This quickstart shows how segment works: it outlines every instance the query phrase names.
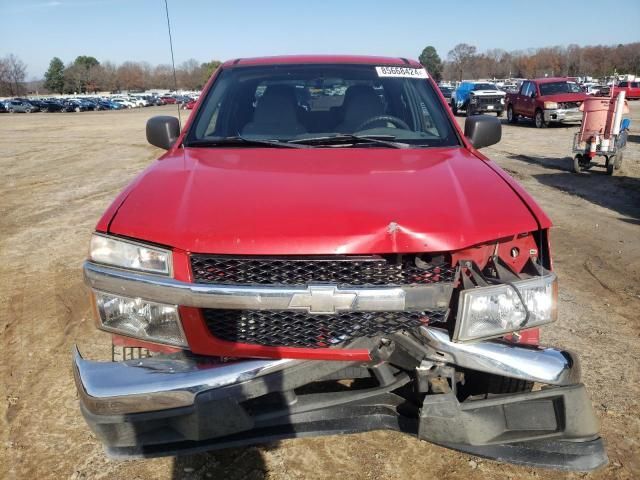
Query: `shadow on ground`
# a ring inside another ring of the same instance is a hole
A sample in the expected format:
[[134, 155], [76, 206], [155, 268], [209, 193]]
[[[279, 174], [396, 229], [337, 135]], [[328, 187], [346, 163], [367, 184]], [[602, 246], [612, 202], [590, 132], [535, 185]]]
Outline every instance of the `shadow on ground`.
[[259, 449], [254, 447], [219, 450], [200, 454], [180, 456], [174, 459], [172, 480], [206, 480], [210, 479], [241, 480], [261, 480], [265, 478], [266, 472], [266, 464]]
[[627, 218], [620, 218], [626, 222], [636, 224], [640, 223], [640, 178], [624, 176], [624, 172], [612, 177], [600, 172], [590, 172], [579, 175], [567, 172], [561, 173], [532, 175], [536, 180], [543, 184], [580, 197], [592, 203], [614, 211]]
[[551, 157], [535, 156], [520, 154], [505, 154], [507, 158], [528, 163], [528, 164], [537, 165], [547, 169], [557, 170], [569, 172], [572, 172], [573, 165], [573, 161], [572, 157], [564, 157], [560, 158], [556, 157]]

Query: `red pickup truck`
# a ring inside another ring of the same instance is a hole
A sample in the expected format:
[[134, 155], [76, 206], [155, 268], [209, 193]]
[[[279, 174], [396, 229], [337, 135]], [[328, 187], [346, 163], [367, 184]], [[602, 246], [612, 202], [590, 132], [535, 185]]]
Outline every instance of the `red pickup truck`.
[[166, 150], [117, 197], [97, 224], [84, 270], [99, 328], [113, 335], [113, 344], [150, 353], [139, 358], [108, 362], [86, 360], [75, 349], [74, 370], [82, 413], [109, 453], [120, 457], [166, 455], [267, 442], [290, 437], [392, 429], [471, 454], [531, 465], [590, 471], [607, 462], [598, 423], [580, 375], [579, 361], [574, 353], [538, 344], [538, 328], [557, 319], [557, 281], [550, 256], [549, 219], [532, 198], [506, 173], [477, 150], [500, 141], [502, 124], [494, 116], [470, 116], [462, 132], [433, 80], [417, 61], [398, 58], [347, 56], [298, 56], [230, 60], [213, 74], [187, 124], [181, 130], [176, 117], [154, 117], [147, 122], [147, 141]]
[[630, 99], [640, 99], [640, 81], [620, 81], [617, 85], [613, 87], [613, 91], [612, 93], [614, 97], [618, 95], [621, 91], [625, 91], [625, 98]]
[[506, 98], [507, 118], [510, 123], [516, 123], [520, 117], [533, 119], [537, 128], [542, 128], [553, 122], [580, 122], [583, 114], [579, 110], [581, 103], [589, 97], [581, 89], [579, 85], [566, 78], [540, 78], [542, 79], [525, 80], [517, 93], [507, 93]]

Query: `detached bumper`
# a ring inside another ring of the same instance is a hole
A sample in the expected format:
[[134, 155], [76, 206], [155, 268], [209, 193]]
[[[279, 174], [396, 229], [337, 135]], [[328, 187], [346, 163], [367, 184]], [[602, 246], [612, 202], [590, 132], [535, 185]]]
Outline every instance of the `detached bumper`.
[[[558, 350], [539, 349], [530, 351], [536, 355], [546, 375], [555, 375], [555, 385], [539, 391], [505, 395], [479, 400], [471, 398], [460, 403], [453, 393], [428, 394], [422, 405], [410, 405], [403, 393], [414, 378], [380, 361], [364, 364], [357, 362], [278, 360], [249, 360], [216, 365], [201, 357], [161, 357], [118, 362], [92, 362], [83, 359], [77, 349], [74, 354], [74, 371], [82, 412], [90, 427], [105, 445], [108, 455], [119, 457], [146, 457], [170, 455], [261, 443], [287, 438], [390, 429], [404, 432], [434, 443], [473, 454], [508, 462], [575, 470], [590, 470], [605, 464], [607, 460], [602, 441], [598, 438], [598, 423], [583, 385], [577, 383], [577, 364], [573, 357], [560, 355]], [[340, 391], [305, 390], [310, 383], [339, 378], [364, 378], [363, 373], [374, 375], [376, 386]], [[436, 334], [428, 342], [433, 353], [444, 357], [446, 362], [467, 362], [467, 356], [478, 352], [455, 352], [443, 336]], [[495, 353], [479, 351], [486, 370], [509, 368], [509, 351], [499, 348]], [[514, 372], [522, 378], [530, 374], [517, 366], [523, 357], [514, 362]], [[490, 355], [499, 357], [495, 364], [489, 361]]]
[[548, 109], [544, 110], [544, 118], [546, 122], [579, 122], [582, 120], [583, 114], [577, 107], [572, 109]]

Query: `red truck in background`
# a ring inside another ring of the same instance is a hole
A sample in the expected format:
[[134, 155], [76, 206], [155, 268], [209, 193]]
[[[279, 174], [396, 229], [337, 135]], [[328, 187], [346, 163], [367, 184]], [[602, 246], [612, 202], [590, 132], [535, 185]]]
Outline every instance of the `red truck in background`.
[[510, 123], [516, 123], [520, 117], [533, 119], [537, 128], [542, 128], [553, 122], [580, 122], [583, 114], [579, 110], [581, 103], [589, 96], [583, 92], [577, 83], [571, 81], [567, 78], [543, 78], [523, 81], [518, 93], [507, 93], [506, 98], [507, 118]]
[[617, 96], [620, 92], [625, 91], [625, 98], [630, 99], [640, 99], [640, 81], [621, 81], [617, 85], [613, 87], [613, 97]]

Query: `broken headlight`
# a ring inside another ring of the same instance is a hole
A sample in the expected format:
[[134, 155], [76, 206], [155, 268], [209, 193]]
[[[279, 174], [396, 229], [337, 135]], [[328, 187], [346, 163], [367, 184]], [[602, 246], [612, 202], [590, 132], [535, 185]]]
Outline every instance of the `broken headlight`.
[[557, 317], [557, 282], [556, 275], [550, 272], [546, 275], [513, 282], [463, 290], [460, 294], [457, 320], [452, 340], [462, 342], [497, 337], [526, 328], [534, 327], [554, 321]]

